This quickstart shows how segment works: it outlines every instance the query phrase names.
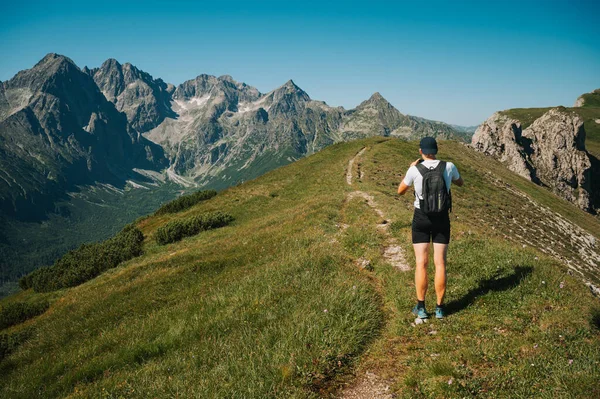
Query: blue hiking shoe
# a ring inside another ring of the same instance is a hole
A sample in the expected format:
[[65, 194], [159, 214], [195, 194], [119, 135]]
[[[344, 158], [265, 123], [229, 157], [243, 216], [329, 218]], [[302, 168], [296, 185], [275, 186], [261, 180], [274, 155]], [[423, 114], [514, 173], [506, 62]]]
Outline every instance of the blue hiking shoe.
[[419, 308], [416, 304], [412, 310], [412, 313], [421, 319], [427, 319], [429, 316], [425, 309], [426, 308]]
[[435, 311], [435, 317], [438, 319], [440, 319], [444, 318], [444, 311], [443, 307], [440, 307], [436, 306]]

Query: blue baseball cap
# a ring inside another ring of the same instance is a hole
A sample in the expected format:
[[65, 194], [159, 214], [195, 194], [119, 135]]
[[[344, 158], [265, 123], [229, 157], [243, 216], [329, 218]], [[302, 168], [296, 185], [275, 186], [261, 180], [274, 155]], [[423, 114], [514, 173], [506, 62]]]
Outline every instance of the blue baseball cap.
[[436, 142], [435, 138], [431, 137], [425, 137], [421, 139], [420, 144], [420, 148], [424, 154], [437, 154], [438, 150], [437, 142]]

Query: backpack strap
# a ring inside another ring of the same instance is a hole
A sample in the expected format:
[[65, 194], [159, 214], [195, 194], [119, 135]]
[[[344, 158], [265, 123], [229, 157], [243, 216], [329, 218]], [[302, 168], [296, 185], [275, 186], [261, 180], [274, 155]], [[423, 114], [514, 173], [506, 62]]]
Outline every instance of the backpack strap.
[[421, 163], [419, 163], [415, 166], [423, 177], [425, 176], [425, 173], [429, 171], [429, 169]]

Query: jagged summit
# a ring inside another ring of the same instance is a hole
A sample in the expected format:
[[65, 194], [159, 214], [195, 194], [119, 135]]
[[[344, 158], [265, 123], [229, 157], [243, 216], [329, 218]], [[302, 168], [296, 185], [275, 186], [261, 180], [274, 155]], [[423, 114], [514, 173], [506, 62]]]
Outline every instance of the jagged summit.
[[[47, 121], [43, 114], [49, 110], [65, 112], [58, 105], [58, 101], [66, 107], [66, 111], [72, 111], [81, 117], [89, 119], [90, 112], [102, 105], [102, 97], [90, 75], [85, 73], [68, 57], [54, 53], [50, 53], [45, 56], [30, 69], [20, 71], [12, 78], [4, 83], [6, 104], [0, 107], [0, 114], [8, 116], [30, 105], [37, 110], [42, 121]], [[77, 125], [82, 121], [78, 120]]]
[[128, 62], [121, 65], [115, 58], [109, 58], [98, 68], [93, 69], [87, 74], [91, 74], [96, 84], [107, 99], [113, 103], [119, 111], [125, 112], [132, 127], [139, 132], [144, 132], [157, 126], [167, 117], [175, 115], [170, 106], [172, 89], [160, 79], [154, 79], [150, 74], [139, 69]]
[[395, 108], [378, 92], [376, 92], [372, 94], [370, 98], [362, 102], [357, 108], [358, 109], [373, 106], [387, 108]]
[[231, 75], [226, 74], [218, 77], [219, 80], [225, 81], [236, 84], [239, 82], [235, 81]]
[[300, 90], [300, 89], [295, 83], [292, 79], [289, 79], [282, 87], [290, 88], [291, 89], [296, 90]]
[[371, 98], [370, 96], [368, 100], [363, 101], [359, 106], [365, 104], [382, 104], [389, 105], [391, 106], [390, 102], [383, 97], [377, 90], [375, 93], [371, 94]]
[[121, 65], [117, 60], [113, 58], [110, 58], [103, 62], [103, 63], [100, 68], [101, 68], [120, 67]]
[[307, 93], [303, 90], [297, 85], [295, 83], [292, 79], [290, 79], [283, 85], [281, 87], [293, 92], [305, 93], [305, 94]]
[[373, 93], [369, 99], [369, 100], [374, 101], [386, 100], [385, 99], [379, 92], [374, 92], [376, 93]]
[[296, 101], [301, 101], [303, 102], [311, 100], [308, 94], [295, 84], [291, 78], [283, 85], [276, 89], [272, 91], [274, 101], [279, 101], [285, 98], [288, 100], [293, 99]]
[[27, 88], [33, 92], [40, 91], [44, 91], [56, 87], [52, 81], [56, 81], [55, 75], [70, 75], [70, 81], [79, 79], [78, 74], [82, 73], [77, 65], [69, 58], [55, 53], [49, 53], [44, 57], [30, 69], [20, 71], [12, 78], [4, 83], [7, 89], [14, 88]]
[[63, 55], [55, 53], [49, 53], [41, 59], [34, 67], [35, 68], [44, 67], [50, 64], [59, 65], [57, 64], [68, 63], [76, 67], [76, 64], [69, 58]]

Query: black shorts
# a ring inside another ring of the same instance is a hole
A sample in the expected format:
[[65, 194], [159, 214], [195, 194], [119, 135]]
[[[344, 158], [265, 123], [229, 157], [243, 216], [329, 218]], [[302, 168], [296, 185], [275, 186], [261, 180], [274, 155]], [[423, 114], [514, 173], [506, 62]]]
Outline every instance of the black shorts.
[[450, 240], [450, 221], [448, 212], [445, 212], [440, 215], [433, 216], [429, 216], [419, 209], [415, 208], [412, 224], [412, 240], [413, 244], [420, 243], [428, 243], [432, 241], [435, 243], [448, 244]]

